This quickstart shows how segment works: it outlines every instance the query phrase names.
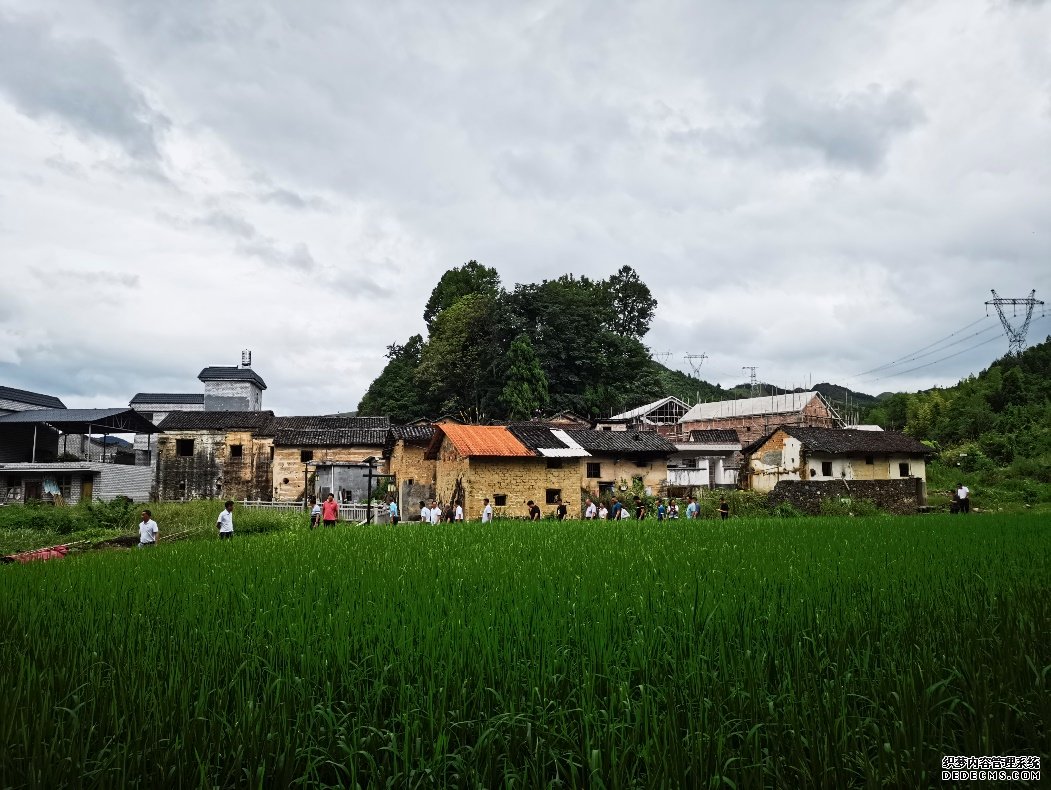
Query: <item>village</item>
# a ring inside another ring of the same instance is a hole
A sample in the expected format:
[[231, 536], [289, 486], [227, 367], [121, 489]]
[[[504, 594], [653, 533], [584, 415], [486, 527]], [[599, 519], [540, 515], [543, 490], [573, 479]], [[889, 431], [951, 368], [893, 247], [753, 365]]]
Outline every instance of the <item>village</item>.
[[126, 406], [104, 409], [69, 409], [55, 396], [0, 386], [0, 503], [106, 501], [122, 496], [139, 502], [229, 499], [254, 507], [305, 509], [310, 499], [333, 495], [346, 519], [386, 521], [391, 500], [407, 520], [419, 517], [418, 504], [431, 501], [462, 506], [465, 518], [478, 520], [488, 498], [498, 519], [526, 517], [528, 501], [536, 501], [545, 517], [564, 504], [572, 517], [580, 517], [586, 498], [601, 502], [634, 494], [669, 499], [706, 496], [730, 489], [752, 490], [808, 512], [818, 512], [824, 498], [866, 499], [891, 512], [914, 513], [926, 507], [926, 461], [932, 450], [912, 437], [870, 425], [849, 425], [818, 391], [692, 404], [671, 395], [598, 421], [563, 412], [502, 424], [466, 424], [447, 416], [395, 425], [388, 417], [343, 415], [283, 416], [262, 408], [266, 383], [244, 351], [239, 366], [205, 366], [198, 375], [203, 392], [135, 393]]

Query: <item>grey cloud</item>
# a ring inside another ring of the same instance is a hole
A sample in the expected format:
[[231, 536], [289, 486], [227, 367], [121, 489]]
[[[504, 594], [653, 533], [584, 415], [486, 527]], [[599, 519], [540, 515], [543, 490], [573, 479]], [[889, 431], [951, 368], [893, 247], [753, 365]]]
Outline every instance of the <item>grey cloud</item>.
[[301, 242], [288, 247], [283, 246], [276, 240], [260, 232], [253, 224], [243, 217], [221, 209], [216, 209], [194, 220], [192, 224], [210, 228], [239, 240], [235, 248], [238, 253], [253, 257], [269, 265], [277, 267], [285, 267], [305, 272], [313, 271], [317, 265], [307, 245]]
[[301, 210], [311, 209], [316, 210], [327, 210], [331, 208], [330, 204], [322, 198], [315, 196], [305, 196], [287, 188], [275, 188], [262, 194], [259, 198], [265, 203], [271, 203], [294, 209]]
[[142, 90], [132, 82], [111, 51], [96, 40], [55, 36], [39, 22], [0, 15], [0, 92], [6, 95], [19, 111], [32, 118], [49, 118], [58, 121], [79, 135], [100, 137], [117, 144], [132, 157], [143, 160], [156, 160], [159, 155], [159, 137], [169, 125], [168, 120], [152, 106]]
[[137, 289], [141, 283], [138, 275], [134, 274], [104, 270], [46, 269], [38, 269], [33, 272], [34, 276], [43, 283], [53, 285], [61, 283], [67, 284], [74, 283], [80, 286], [90, 286], [94, 285], [115, 286], [131, 289]]

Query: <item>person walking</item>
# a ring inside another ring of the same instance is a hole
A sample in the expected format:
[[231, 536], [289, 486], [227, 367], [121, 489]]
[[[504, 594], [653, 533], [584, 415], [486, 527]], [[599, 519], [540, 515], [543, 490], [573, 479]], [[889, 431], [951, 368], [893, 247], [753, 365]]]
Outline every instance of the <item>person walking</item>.
[[224, 510], [220, 513], [216, 523], [218, 530], [218, 535], [220, 539], [232, 539], [234, 532], [234, 524], [233, 515], [234, 503], [231, 499], [225, 502]]
[[461, 504], [457, 503], [455, 507], [453, 519], [454, 523], [457, 522], [464, 522], [464, 513], [463, 508]]
[[155, 546], [159, 532], [158, 524], [152, 518], [151, 510], [143, 510], [141, 516], [141, 521], [139, 525], [139, 535], [140, 537], [139, 548], [151, 548]]
[[482, 523], [491, 523], [493, 519], [493, 509], [488, 498], [483, 498], [483, 507], [481, 519]]
[[432, 500], [430, 507], [430, 523], [433, 525], [437, 525], [441, 523], [442, 514], [442, 510], [436, 500]]
[[568, 513], [567, 503], [559, 500], [556, 507], [556, 519], [559, 521], [565, 521]]
[[693, 496], [690, 496], [686, 510], [686, 519], [695, 519], [699, 517], [699, 506]]
[[724, 496], [720, 498], [720, 503], [719, 507], [720, 517], [723, 520], [727, 520], [729, 516], [729, 504]]
[[584, 516], [585, 520], [594, 520], [598, 512], [595, 503], [589, 498], [587, 498]]
[[677, 520], [679, 517], [679, 508], [678, 504], [676, 500], [671, 500], [671, 501], [668, 507], [668, 512], [667, 516], [669, 520]]
[[425, 501], [420, 501], [419, 505], [420, 509], [420, 522], [429, 524], [431, 520], [430, 514], [430, 510]]
[[311, 497], [311, 504], [312, 504], [310, 520], [310, 529], [312, 530], [321, 524], [322, 508], [316, 497]]
[[541, 509], [530, 499], [526, 504], [527, 504], [530, 521], [541, 521]]
[[597, 514], [597, 518], [600, 520], [607, 520], [609, 517], [609, 511], [604, 502], [601, 502], [598, 509]]
[[329, 493], [322, 507], [322, 521], [325, 527], [335, 527], [338, 520], [339, 508], [333, 494]]
[[400, 521], [399, 511], [397, 503], [395, 500], [391, 500], [388, 507], [390, 523], [396, 526]]
[[969, 488], [961, 482], [959, 482], [957, 488], [956, 492], [959, 502], [959, 512], [963, 514], [969, 513], [970, 511]]
[[613, 496], [610, 511], [610, 518], [613, 520], [618, 520], [621, 518], [621, 514], [624, 509], [622, 504], [619, 502], [618, 498]]

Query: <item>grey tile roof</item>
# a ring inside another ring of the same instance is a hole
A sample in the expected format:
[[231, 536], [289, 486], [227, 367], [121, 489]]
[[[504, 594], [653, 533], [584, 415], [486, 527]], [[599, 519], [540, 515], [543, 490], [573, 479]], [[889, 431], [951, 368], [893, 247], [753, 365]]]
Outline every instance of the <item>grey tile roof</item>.
[[251, 430], [263, 435], [270, 435], [274, 429], [274, 413], [270, 411], [182, 411], [170, 413], [158, 426], [161, 431], [178, 431], [199, 430], [208, 431]]
[[372, 446], [381, 447], [385, 444], [390, 425], [389, 419], [385, 417], [293, 416], [275, 418], [275, 445], [280, 446], [305, 447], [334, 446]]
[[152, 404], [158, 404], [203, 405], [204, 401], [204, 395], [193, 393], [137, 393], [129, 402], [130, 405]]
[[677, 452], [676, 446], [655, 431], [609, 431], [569, 429], [565, 432], [583, 448], [593, 455], [620, 455], [624, 456], [653, 455], [669, 455]]
[[4, 386], [0, 386], [0, 399], [9, 400], [41, 407], [43, 408], [64, 409], [65, 405], [59, 398], [45, 394]]
[[[783, 426], [779, 429], [797, 439], [809, 450], [832, 455], [865, 455], [886, 454], [929, 455], [933, 453], [931, 449], [914, 438], [898, 432], [790, 426]], [[742, 452], [749, 454], [760, 448], [776, 430], [744, 447]]]
[[251, 368], [243, 368], [235, 366], [210, 366], [203, 369], [197, 378], [202, 382], [213, 381], [251, 381], [262, 389], [267, 389], [266, 385], [262, 378]]
[[694, 430], [689, 432], [687, 441], [691, 443], [714, 444], [735, 444], [739, 443], [739, 438], [736, 431], [732, 429], [711, 429], [709, 430]]
[[391, 433], [390, 440], [395, 441], [402, 439], [411, 444], [428, 444], [434, 433], [434, 427], [430, 424], [412, 424], [414, 425], [392, 426], [390, 430]]

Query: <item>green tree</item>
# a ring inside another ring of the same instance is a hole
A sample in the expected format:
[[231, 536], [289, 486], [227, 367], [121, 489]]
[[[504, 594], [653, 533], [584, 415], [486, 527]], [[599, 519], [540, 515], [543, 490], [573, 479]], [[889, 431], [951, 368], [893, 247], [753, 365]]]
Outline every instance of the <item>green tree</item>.
[[421, 335], [413, 335], [405, 345], [391, 344], [387, 349], [388, 362], [381, 373], [371, 384], [358, 405], [358, 414], [362, 416], [388, 416], [396, 422], [407, 422], [427, 415], [429, 409], [423, 394], [415, 383], [416, 368], [419, 364], [424, 343]]
[[474, 294], [483, 294], [491, 299], [496, 297], [501, 287], [500, 278], [496, 270], [485, 266], [474, 260], [470, 260], [462, 266], [453, 268], [444, 273], [428, 298], [423, 315], [430, 331], [434, 330], [434, 322], [443, 311], [451, 307], [463, 297]]
[[602, 284], [610, 309], [609, 327], [613, 332], [626, 337], [641, 338], [648, 332], [657, 303], [648, 287], [633, 268], [625, 265]]
[[506, 383], [501, 394], [501, 399], [506, 409], [507, 417], [512, 420], [528, 420], [547, 407], [550, 401], [548, 383], [538, 357], [528, 337], [522, 334], [512, 342], [507, 355], [507, 372]]

